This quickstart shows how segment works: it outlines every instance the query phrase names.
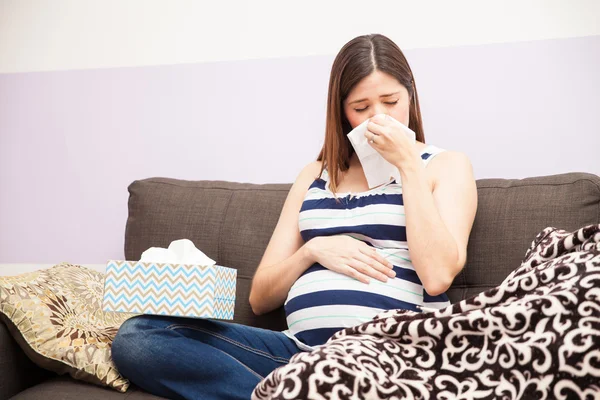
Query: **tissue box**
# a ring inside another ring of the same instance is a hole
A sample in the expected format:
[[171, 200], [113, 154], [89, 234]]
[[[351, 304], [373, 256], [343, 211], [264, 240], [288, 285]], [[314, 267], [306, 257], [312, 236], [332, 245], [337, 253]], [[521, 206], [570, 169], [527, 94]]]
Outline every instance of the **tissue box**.
[[111, 260], [107, 263], [104, 287], [103, 310], [107, 311], [200, 318], [208, 318], [232, 320], [234, 315], [237, 270], [217, 265], [211, 266], [133, 261], [117, 261]]

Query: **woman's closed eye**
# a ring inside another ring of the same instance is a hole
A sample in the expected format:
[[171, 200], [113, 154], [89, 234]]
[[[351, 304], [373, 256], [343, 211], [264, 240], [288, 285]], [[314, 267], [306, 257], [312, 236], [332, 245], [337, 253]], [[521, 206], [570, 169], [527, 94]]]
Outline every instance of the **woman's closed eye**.
[[[364, 111], [369, 108], [367, 107], [369, 106], [366, 107], [362, 109], [355, 109], [355, 111], [360, 112]], [[385, 102], [385, 104], [394, 105], [398, 103], [398, 101], [394, 101], [396, 102]]]

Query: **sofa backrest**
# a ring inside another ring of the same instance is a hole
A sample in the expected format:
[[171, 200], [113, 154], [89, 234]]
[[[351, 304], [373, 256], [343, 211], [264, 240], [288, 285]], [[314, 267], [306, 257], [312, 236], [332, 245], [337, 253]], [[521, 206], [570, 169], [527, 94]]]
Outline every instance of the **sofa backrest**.
[[[196, 246], [220, 265], [238, 269], [235, 315], [234, 321], [248, 325], [278, 330], [286, 329], [283, 307], [262, 316], [254, 316], [248, 301], [251, 281], [277, 222], [291, 184], [255, 184], [218, 181], [188, 181], [164, 178], [150, 178], [133, 182], [129, 187], [129, 209], [125, 237], [125, 256], [127, 260], [139, 260], [142, 252], [151, 246], [168, 247], [171, 241], [183, 238], [191, 239]], [[467, 264], [447, 293], [453, 303], [469, 297], [499, 284], [520, 263], [536, 234], [548, 226], [552, 226], [570, 231], [589, 224], [600, 223], [600, 177], [586, 173], [563, 174], [522, 179], [482, 179], [477, 181], [478, 195], [478, 209], [468, 246]]]

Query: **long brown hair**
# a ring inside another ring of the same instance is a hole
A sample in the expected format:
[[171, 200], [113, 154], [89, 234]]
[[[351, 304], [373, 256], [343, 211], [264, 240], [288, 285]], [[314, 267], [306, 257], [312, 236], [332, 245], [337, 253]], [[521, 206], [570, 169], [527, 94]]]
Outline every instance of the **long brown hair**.
[[340, 172], [348, 170], [350, 159], [354, 150], [346, 135], [353, 129], [343, 112], [343, 103], [349, 93], [356, 84], [376, 70], [384, 72], [396, 78], [407, 90], [410, 96], [409, 117], [409, 126], [416, 134], [416, 140], [425, 143], [424, 135], [416, 86], [412, 72], [408, 63], [401, 50], [392, 40], [381, 34], [370, 34], [356, 37], [344, 45], [334, 60], [330, 76], [327, 103], [325, 142], [316, 160], [323, 161], [319, 177], [326, 167], [330, 177], [329, 187], [335, 196]]

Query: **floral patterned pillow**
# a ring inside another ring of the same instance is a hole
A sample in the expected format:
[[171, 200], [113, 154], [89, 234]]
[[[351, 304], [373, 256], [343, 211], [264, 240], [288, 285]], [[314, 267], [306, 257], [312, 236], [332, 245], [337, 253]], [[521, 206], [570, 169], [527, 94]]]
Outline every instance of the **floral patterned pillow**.
[[62, 263], [51, 268], [11, 277], [0, 277], [0, 317], [23, 350], [34, 363], [43, 368], [62, 374], [67, 373], [74, 378], [99, 385], [113, 388], [121, 392], [126, 392], [130, 382], [119, 374], [111, 358], [111, 344], [121, 324], [127, 319], [137, 314], [106, 312], [102, 310], [104, 274], [81, 266]]

